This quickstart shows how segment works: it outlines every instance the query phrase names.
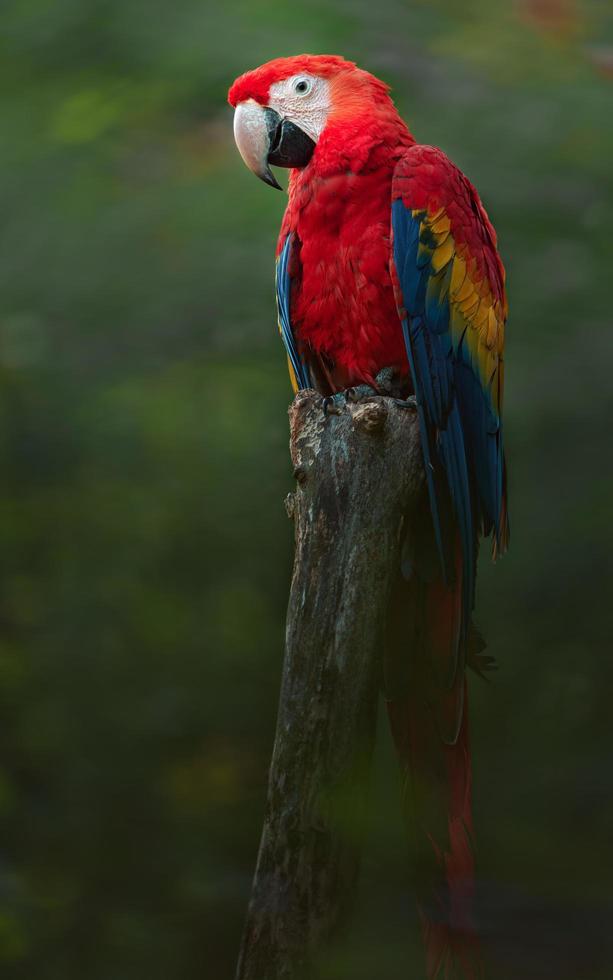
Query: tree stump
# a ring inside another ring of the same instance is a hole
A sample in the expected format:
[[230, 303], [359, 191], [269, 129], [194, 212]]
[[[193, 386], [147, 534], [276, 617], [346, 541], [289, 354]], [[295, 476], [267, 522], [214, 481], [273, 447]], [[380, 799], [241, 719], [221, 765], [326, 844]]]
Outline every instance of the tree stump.
[[302, 391], [290, 408], [290, 450], [298, 489], [286, 499], [286, 507], [295, 524], [295, 557], [287, 617], [286, 647], [278, 717], [263, 831], [238, 966], [236, 980], [301, 980], [310, 976], [313, 960], [346, 918], [358, 878], [361, 835], [374, 737], [386, 611], [400, 560], [399, 550], [403, 524], [415, 508], [425, 482], [416, 411], [398, 406], [392, 398], [380, 397], [349, 405], [338, 415], [323, 415], [321, 397], [313, 391]]

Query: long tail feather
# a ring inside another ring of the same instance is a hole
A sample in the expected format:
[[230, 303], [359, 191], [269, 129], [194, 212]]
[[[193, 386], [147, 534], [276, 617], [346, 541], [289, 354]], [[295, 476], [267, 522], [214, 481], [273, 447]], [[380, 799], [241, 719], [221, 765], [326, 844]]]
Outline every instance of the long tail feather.
[[[472, 921], [474, 859], [471, 802], [471, 764], [468, 734], [465, 665], [466, 655], [466, 632], [462, 627], [462, 578], [460, 565], [454, 586], [448, 589], [440, 580], [424, 582], [413, 576], [410, 582], [399, 582], [393, 602], [391, 635], [396, 648], [387, 659], [393, 664], [407, 659], [407, 615], [414, 640], [408, 669], [401, 684], [389, 683], [390, 669], [386, 691], [389, 719], [403, 774], [403, 798], [413, 862], [424, 945], [428, 980], [481, 980], [483, 974], [479, 944]], [[404, 642], [400, 645], [398, 627], [402, 616]]]

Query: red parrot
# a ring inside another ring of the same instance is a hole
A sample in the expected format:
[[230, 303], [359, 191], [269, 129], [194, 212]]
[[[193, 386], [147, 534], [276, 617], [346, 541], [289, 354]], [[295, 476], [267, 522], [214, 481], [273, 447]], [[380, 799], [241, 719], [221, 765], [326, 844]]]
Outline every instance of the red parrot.
[[301, 56], [276, 59], [239, 77], [230, 88], [236, 144], [247, 166], [270, 186], [279, 187], [269, 165], [290, 168], [288, 199], [276, 253], [279, 323], [294, 389], [315, 388], [324, 396], [324, 407], [338, 411], [348, 388], [353, 398], [384, 391], [417, 409], [427, 484], [422, 515], [405, 541], [389, 621], [384, 685], [393, 735], [401, 763], [429, 980], [474, 980], [482, 975], [481, 957], [472, 919], [473, 865], [470, 756], [467, 731], [466, 664], [479, 670], [489, 663], [472, 620], [479, 537], [492, 535], [493, 557], [505, 551], [508, 539], [506, 472], [502, 434], [503, 354], [507, 307], [504, 268], [498, 253], [496, 235], [474, 186], [440, 149], [417, 142], [395, 108], [385, 83], [339, 56]]

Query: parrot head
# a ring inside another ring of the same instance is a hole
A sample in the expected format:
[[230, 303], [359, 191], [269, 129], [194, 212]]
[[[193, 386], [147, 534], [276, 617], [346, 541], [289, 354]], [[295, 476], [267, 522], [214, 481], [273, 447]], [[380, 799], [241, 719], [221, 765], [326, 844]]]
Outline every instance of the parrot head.
[[384, 103], [391, 106], [387, 85], [354, 64], [338, 56], [302, 55], [276, 59], [240, 76], [229, 89], [228, 100], [235, 110], [234, 133], [236, 144], [247, 167], [270, 186], [281, 189], [269, 165], [289, 168], [304, 168], [310, 162], [321, 136], [330, 124], [364, 114]]

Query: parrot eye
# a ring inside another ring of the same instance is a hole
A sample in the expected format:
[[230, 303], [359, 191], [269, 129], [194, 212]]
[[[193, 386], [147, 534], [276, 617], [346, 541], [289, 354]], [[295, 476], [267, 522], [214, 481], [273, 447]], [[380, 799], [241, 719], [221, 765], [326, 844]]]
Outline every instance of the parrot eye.
[[293, 87], [295, 92], [299, 95], [304, 96], [310, 93], [312, 89], [313, 85], [311, 79], [302, 78], [298, 78], [294, 83]]

